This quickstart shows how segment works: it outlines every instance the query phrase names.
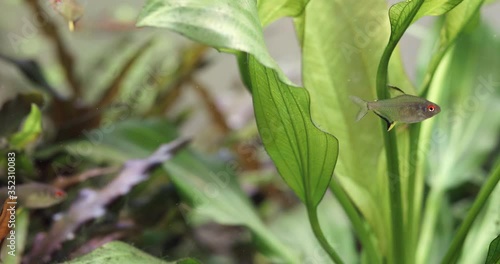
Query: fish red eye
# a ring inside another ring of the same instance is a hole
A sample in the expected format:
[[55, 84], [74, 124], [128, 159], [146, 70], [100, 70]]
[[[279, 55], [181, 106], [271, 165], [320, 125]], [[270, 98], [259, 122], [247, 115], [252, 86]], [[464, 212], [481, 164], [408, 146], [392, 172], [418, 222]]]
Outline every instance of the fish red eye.
[[431, 112], [435, 111], [435, 106], [433, 105], [428, 105], [427, 108], [427, 110]]
[[59, 198], [64, 196], [65, 194], [65, 192], [61, 190], [56, 190], [58, 191], [55, 191], [54, 195]]

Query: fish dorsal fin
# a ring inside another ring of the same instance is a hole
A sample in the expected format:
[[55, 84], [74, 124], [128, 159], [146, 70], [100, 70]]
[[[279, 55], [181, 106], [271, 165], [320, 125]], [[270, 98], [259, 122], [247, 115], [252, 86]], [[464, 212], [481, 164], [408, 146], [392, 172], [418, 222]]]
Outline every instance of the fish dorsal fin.
[[399, 88], [395, 86], [389, 85], [388, 86], [388, 87], [400, 92], [403, 94], [407, 94]]

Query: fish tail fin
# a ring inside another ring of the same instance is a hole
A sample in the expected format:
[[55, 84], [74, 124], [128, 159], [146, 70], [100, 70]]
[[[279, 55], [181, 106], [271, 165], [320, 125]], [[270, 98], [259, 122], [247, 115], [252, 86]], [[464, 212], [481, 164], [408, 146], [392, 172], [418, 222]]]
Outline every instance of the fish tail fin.
[[356, 117], [356, 122], [357, 122], [363, 118], [368, 112], [369, 108], [368, 107], [368, 103], [362, 99], [358, 97], [354, 96], [350, 96], [350, 99], [360, 107], [360, 109]]

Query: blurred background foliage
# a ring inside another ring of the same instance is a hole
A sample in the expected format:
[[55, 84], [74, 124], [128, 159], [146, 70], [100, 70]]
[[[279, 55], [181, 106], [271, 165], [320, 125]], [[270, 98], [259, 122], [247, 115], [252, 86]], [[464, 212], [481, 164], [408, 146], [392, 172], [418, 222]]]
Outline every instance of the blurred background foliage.
[[[27, 0], [5, 0], [0, 3], [0, 103], [0, 155], [4, 155], [17, 145], [17, 185], [34, 181], [56, 185], [65, 179], [72, 179], [72, 183], [61, 185], [68, 194], [65, 201], [51, 208], [18, 211], [18, 250], [22, 251], [9, 264], [48, 254], [50, 262], [62, 262], [85, 254], [112, 240], [122, 240], [149, 254], [168, 261], [191, 257], [210, 263], [266, 263], [278, 260], [307, 263], [331, 263], [311, 232], [304, 206], [282, 180], [263, 148], [257, 132], [250, 95], [239, 79], [237, 66], [231, 57], [167, 31], [149, 28], [136, 28], [135, 23], [143, 1], [81, 1], [85, 9], [84, 16], [77, 22], [75, 32], [70, 32], [65, 21], [45, 1]], [[448, 247], [457, 226], [464, 217], [485, 178], [497, 161], [500, 150], [500, 81], [496, 76], [500, 68], [498, 27], [487, 18], [478, 17], [445, 58], [436, 75], [428, 97], [446, 110], [423, 127], [421, 147], [430, 153], [420, 176], [427, 179], [422, 195], [427, 197], [418, 249], [421, 263], [437, 263]], [[150, 177], [110, 203], [103, 215], [85, 223], [56, 252], [36, 252], [36, 244], [46, 242], [43, 234], [49, 230], [57, 213], [68, 209], [84, 188], [101, 188], [111, 181], [121, 165], [128, 160], [147, 157], [161, 144], [179, 137], [193, 138], [190, 147], [159, 168], [152, 171]], [[403, 73], [392, 76], [392, 81], [412, 91], [421, 85], [442, 22], [439, 18], [412, 26], [401, 47], [412, 86]], [[376, 158], [383, 143], [362, 144], [368, 139], [354, 130], [354, 106], [341, 101], [336, 107], [346, 104], [345, 116], [353, 112], [352, 119], [344, 122], [351, 126], [335, 127], [341, 116], [321, 116], [321, 109], [311, 109], [319, 127], [335, 134], [343, 143], [358, 138], [340, 159], [345, 159], [336, 175], [342, 178], [344, 171], [365, 171], [355, 175], [378, 174], [369, 167], [347, 167], [363, 159], [362, 149], [375, 145]], [[328, 192], [320, 207], [320, 221], [325, 224], [324, 231], [346, 263], [361, 263], [360, 245], [343, 210]], [[264, 34], [271, 53], [289, 79], [296, 83], [302, 83], [299, 48], [289, 19], [269, 25]], [[460, 258], [460, 263], [483, 263], [488, 244], [500, 231], [499, 190], [497, 186], [489, 204], [474, 225], [465, 245], [469, 251]], [[386, 216], [375, 200], [363, 200], [367, 194], [354, 192], [349, 194], [361, 204], [367, 201], [364, 217], [370, 219], [370, 211], [375, 214], [373, 222], [381, 224]], [[23, 121], [28, 114], [36, 121], [37, 109], [41, 109], [43, 130], [24, 131]], [[27, 132], [31, 141], [14, 144], [11, 137], [16, 133]], [[356, 71], [343, 72], [363, 88], [373, 83], [362, 83]], [[108, 246], [109, 252], [131, 250], [121, 243]], [[34, 22], [39, 12], [47, 13], [49, 20], [41, 25]], [[316, 71], [309, 61], [304, 61], [304, 70]], [[2, 187], [7, 183], [3, 168], [0, 172]], [[375, 120], [371, 119], [362, 126], [376, 126]], [[329, 100], [313, 94], [313, 101]], [[365, 188], [376, 188], [369, 181], [365, 181]], [[350, 85], [351, 79], [346, 77], [341, 85]], [[332, 127], [321, 126], [324, 117]], [[487, 87], [481, 84], [492, 80], [494, 84]], [[422, 41], [417, 53], [414, 44]], [[348, 190], [351, 179], [344, 178]], [[293, 259], [297, 251], [302, 259]], [[384, 236], [383, 226], [377, 236]], [[383, 200], [385, 194], [375, 196]]]

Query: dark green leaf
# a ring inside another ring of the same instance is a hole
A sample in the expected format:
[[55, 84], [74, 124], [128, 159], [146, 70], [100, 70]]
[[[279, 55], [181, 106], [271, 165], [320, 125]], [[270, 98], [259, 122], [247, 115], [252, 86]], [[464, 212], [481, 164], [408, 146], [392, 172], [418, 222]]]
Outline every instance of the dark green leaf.
[[485, 264], [496, 264], [500, 263], [500, 235], [493, 240], [489, 246], [488, 254], [486, 259]]
[[29, 114], [32, 108], [32, 104], [35, 104], [39, 106], [43, 105], [43, 96], [38, 93], [30, 93], [28, 94], [19, 94], [14, 98], [5, 102], [2, 106], [0, 112], [0, 137], [4, 137], [8, 136], [17, 130], [25, 117]]
[[28, 144], [36, 140], [42, 131], [42, 114], [36, 105], [37, 104], [32, 104], [30, 113], [26, 119], [20, 131], [11, 136], [9, 140], [10, 145], [15, 149], [22, 149]]
[[256, 59], [249, 55], [246, 62], [248, 69], [252, 91], [257, 125], [265, 147], [285, 181], [308, 206], [317, 206], [328, 187], [336, 162], [338, 154], [338, 142], [336, 138], [316, 128], [311, 121], [309, 96], [305, 89], [286, 85], [280, 81], [276, 72], [258, 63]]

